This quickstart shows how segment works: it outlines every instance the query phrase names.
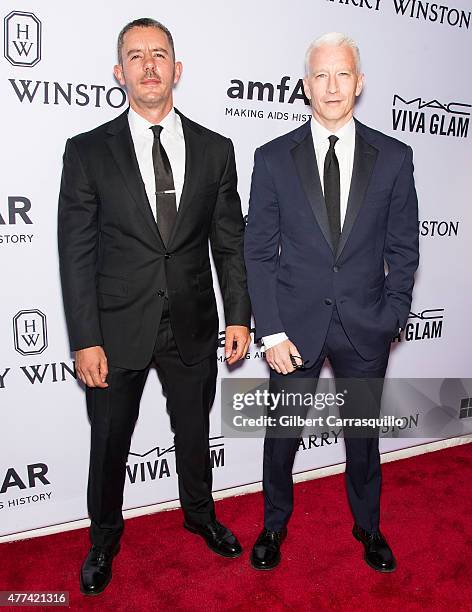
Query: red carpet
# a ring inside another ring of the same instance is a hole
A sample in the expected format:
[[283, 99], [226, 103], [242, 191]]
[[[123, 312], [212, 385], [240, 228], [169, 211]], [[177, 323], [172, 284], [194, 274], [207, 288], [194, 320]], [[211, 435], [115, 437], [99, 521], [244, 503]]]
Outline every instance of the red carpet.
[[272, 572], [256, 572], [248, 565], [248, 553], [262, 525], [262, 497], [261, 493], [223, 500], [217, 503], [218, 518], [236, 532], [245, 550], [243, 556], [233, 561], [215, 556], [199, 538], [183, 530], [181, 511], [164, 512], [127, 521], [121, 552], [114, 562], [114, 577], [106, 592], [95, 598], [84, 598], [78, 588], [79, 567], [88, 548], [87, 530], [79, 530], [0, 546], [0, 589], [69, 590], [72, 609], [127, 611], [192, 611], [297, 610], [379, 610], [383, 612], [419, 610], [472, 610], [472, 581], [470, 575], [472, 560], [472, 444], [467, 444], [383, 465], [382, 528], [397, 555], [398, 569], [394, 574], [377, 574], [362, 561], [362, 547], [351, 535], [352, 520], [347, 505], [342, 474], [297, 485], [295, 491], [295, 511], [289, 526], [289, 535], [282, 549], [283, 558], [280, 566]]

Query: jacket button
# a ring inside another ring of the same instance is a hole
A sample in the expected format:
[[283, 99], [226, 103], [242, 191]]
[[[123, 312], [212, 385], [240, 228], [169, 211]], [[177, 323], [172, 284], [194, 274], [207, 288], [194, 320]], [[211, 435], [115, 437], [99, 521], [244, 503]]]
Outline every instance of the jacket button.
[[328, 298], [327, 297], [324, 301], [324, 303], [328, 306], [332, 305], [333, 303], [332, 299]]
[[161, 289], [157, 291], [157, 295], [160, 297], [164, 297], [165, 293], [165, 291]]
[[334, 266], [333, 268], [333, 272], [337, 272], [339, 271], [339, 267], [338, 266]]
[[165, 253], [165, 259], [169, 259], [171, 258], [171, 254], [169, 253]]

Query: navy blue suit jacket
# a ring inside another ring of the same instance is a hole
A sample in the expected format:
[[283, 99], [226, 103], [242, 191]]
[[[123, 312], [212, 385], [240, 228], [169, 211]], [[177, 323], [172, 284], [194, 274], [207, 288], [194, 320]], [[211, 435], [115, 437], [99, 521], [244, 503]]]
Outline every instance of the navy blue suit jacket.
[[336, 305], [344, 328], [356, 350], [365, 359], [372, 359], [384, 352], [390, 341], [406, 323], [410, 309], [415, 271], [418, 265], [418, 207], [413, 175], [412, 151], [410, 147], [357, 121], [353, 170], [346, 214], [338, 247], [333, 250], [326, 208], [316, 160], [309, 121], [300, 127], [256, 149], [245, 243], [245, 254], [249, 291], [256, 323], [256, 338], [284, 331], [306, 360], [315, 361], [321, 353], [333, 310]]

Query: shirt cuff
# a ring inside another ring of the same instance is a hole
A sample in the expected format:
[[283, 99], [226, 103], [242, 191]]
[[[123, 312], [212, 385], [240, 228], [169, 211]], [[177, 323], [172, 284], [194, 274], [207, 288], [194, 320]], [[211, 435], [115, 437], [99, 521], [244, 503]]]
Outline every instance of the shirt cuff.
[[262, 338], [263, 343], [266, 350], [288, 339], [288, 338], [285, 332], [281, 332], [269, 335]]

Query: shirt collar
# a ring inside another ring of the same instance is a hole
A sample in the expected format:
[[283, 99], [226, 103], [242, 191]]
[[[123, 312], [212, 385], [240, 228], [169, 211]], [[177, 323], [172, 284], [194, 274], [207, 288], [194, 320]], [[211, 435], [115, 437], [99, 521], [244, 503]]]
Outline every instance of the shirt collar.
[[[150, 131], [149, 129], [153, 124], [139, 114], [130, 107], [128, 114], [128, 119], [131, 132], [136, 134], [147, 135]], [[163, 128], [166, 131], [175, 136], [183, 137], [182, 127], [180, 118], [175, 111], [174, 106], [170, 111], [159, 123]]]
[[355, 136], [355, 123], [353, 118], [352, 118], [336, 132], [333, 133], [321, 124], [312, 116], [311, 121], [311, 128], [315, 146], [319, 145], [324, 142], [328, 145], [327, 139], [333, 134], [337, 136], [340, 141], [349, 142], [354, 142]]

